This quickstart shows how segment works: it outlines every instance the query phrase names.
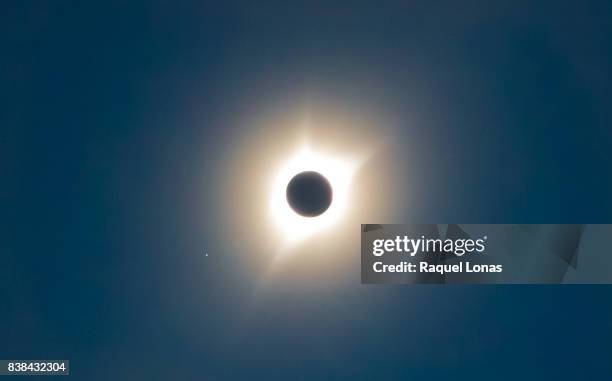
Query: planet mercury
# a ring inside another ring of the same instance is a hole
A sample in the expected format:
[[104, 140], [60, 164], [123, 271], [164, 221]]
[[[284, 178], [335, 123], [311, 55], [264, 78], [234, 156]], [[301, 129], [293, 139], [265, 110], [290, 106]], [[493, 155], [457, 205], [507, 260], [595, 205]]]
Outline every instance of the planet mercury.
[[297, 214], [306, 217], [315, 217], [321, 215], [330, 207], [333, 197], [333, 193], [331, 185], [327, 179], [319, 173], [314, 171], [304, 171], [296, 175], [292, 178], [287, 186], [286, 193], [286, 198], [289, 205]]

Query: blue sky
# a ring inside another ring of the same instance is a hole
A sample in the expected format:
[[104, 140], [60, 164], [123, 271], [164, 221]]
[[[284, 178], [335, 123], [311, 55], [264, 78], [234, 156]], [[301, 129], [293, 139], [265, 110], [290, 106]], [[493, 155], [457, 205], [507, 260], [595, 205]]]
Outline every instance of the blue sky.
[[351, 2], [346, 4], [267, 2], [78, 2], [3, 2], [0, 17], [2, 55], [0, 75], [0, 201], [2, 208], [0, 287], [0, 358], [70, 358], [73, 379], [336, 379], [584, 379], [609, 377], [612, 351], [612, 289], [607, 286], [366, 286], [345, 282], [333, 289], [279, 290], [267, 294], [248, 323], [239, 320], [255, 277], [237, 272], [243, 252], [202, 258], [202, 247], [223, 253], [217, 206], [209, 200], [210, 222], [202, 231], [193, 207], [204, 193], [217, 191], [221, 175], [215, 161], [246, 128], [226, 122], [241, 102], [256, 93], [276, 103], [296, 91], [339, 100], [355, 96], [392, 111], [422, 143], [416, 152], [429, 169], [413, 187], [428, 200], [405, 218], [430, 223], [606, 223], [612, 214], [612, 111], [612, 5], [608, 2], [482, 2]]

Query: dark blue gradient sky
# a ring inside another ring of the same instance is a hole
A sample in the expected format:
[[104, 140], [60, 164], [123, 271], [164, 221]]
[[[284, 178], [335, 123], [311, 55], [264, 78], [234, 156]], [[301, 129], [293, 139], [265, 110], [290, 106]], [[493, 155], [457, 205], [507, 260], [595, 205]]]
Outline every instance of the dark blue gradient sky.
[[612, 288], [607, 286], [363, 286], [354, 282], [342, 282], [331, 290], [324, 287], [276, 289], [267, 293], [243, 320], [257, 275], [240, 270], [244, 253], [225, 252], [217, 196], [224, 173], [218, 162], [245, 130], [230, 122], [236, 110], [246, 113], [244, 99], [264, 99], [276, 106], [293, 93], [338, 100], [356, 98], [395, 115], [404, 123], [420, 161], [427, 169], [409, 187], [425, 198], [422, 204], [406, 213], [406, 220], [439, 223], [612, 223], [612, 3], [608, 2], [386, 2], [230, 3], [151, 1], [147, 2], [17, 1], [0, 4], [0, 208], [0, 358], [70, 358], [72, 379], [288, 380], [455, 379], [477, 380], [608, 379], [612, 373]]

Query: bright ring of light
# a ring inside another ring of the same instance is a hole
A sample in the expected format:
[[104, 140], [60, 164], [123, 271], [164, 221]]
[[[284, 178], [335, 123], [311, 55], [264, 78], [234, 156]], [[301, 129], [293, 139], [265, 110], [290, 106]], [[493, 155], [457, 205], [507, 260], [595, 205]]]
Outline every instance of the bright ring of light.
[[[330, 228], [340, 220], [346, 210], [349, 199], [349, 186], [358, 166], [354, 161], [344, 160], [316, 152], [308, 148], [304, 148], [291, 158], [279, 169], [273, 182], [270, 203], [270, 215], [272, 223], [281, 231], [286, 243], [296, 243], [322, 230]], [[323, 175], [330, 182], [334, 195], [333, 201], [326, 212], [316, 217], [307, 217], [301, 216], [292, 210], [286, 199], [286, 189], [289, 182], [295, 175], [304, 171], [315, 171]]]

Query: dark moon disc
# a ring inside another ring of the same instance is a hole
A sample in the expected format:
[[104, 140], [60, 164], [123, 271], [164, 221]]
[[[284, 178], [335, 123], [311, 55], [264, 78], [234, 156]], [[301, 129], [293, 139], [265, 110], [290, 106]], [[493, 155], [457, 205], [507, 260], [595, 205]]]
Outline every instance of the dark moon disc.
[[318, 172], [310, 171], [305, 171], [294, 176], [289, 183], [286, 190], [286, 199], [293, 210], [300, 215], [308, 217], [314, 217], [322, 214], [330, 207], [332, 200], [332, 189], [328, 180]]

